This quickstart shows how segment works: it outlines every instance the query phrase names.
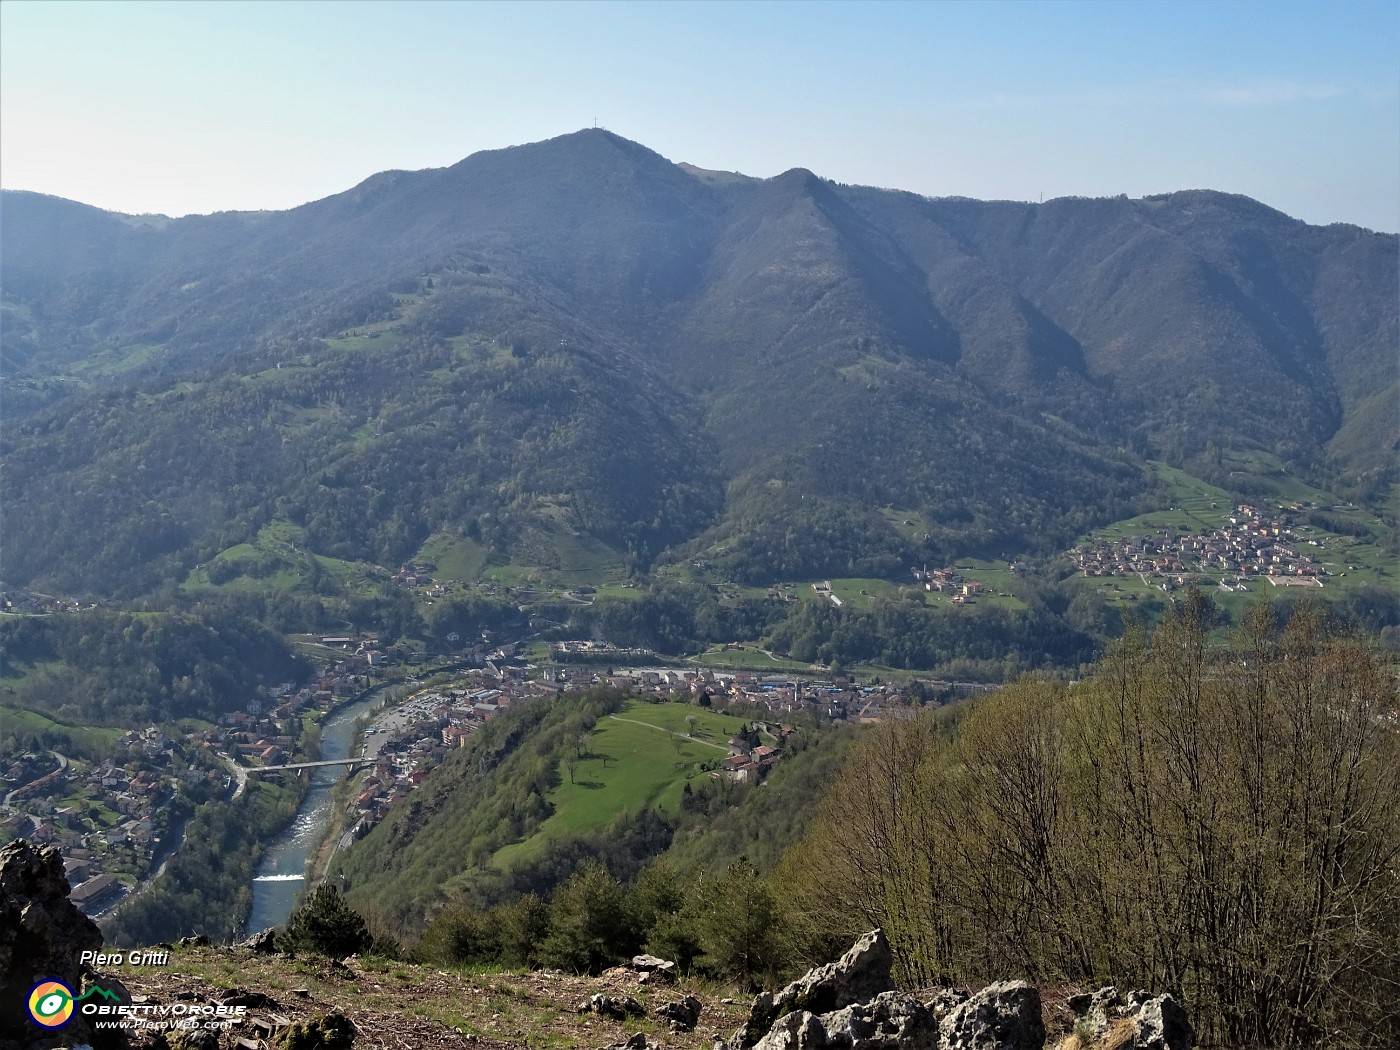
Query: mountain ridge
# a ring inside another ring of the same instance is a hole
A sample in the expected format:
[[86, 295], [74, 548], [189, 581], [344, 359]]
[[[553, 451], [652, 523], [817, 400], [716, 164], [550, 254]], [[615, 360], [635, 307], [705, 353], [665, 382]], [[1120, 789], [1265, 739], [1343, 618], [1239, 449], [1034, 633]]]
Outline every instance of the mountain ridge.
[[[1063, 198], [1041, 204], [940, 198], [837, 184], [798, 167], [768, 179], [706, 177], [610, 132], [589, 129], [543, 142], [476, 154], [446, 168], [375, 174], [347, 191], [280, 213], [232, 213], [143, 222], [37, 194], [3, 195], [5, 452], [8, 498], [45, 538], [73, 529], [75, 492], [105, 491], [101, 459], [136, 461], [152, 439], [176, 449], [189, 422], [166, 394], [177, 387], [234, 432], [277, 434], [288, 457], [382, 491], [364, 452], [403, 439], [429, 401], [441, 428], [521, 418], [509, 405], [553, 405], [535, 425], [490, 442], [504, 463], [536, 462], [510, 484], [524, 521], [557, 505], [564, 477], [583, 477], [565, 503], [614, 506], [602, 519], [570, 511], [573, 526], [635, 551], [640, 565], [689, 540], [696, 554], [754, 527], [790, 547], [785, 531], [822, 532], [820, 507], [856, 520], [871, 549], [902, 550], [904, 559], [937, 559], [955, 550], [1004, 551], [1060, 544], [1087, 522], [1110, 520], [1145, 494], [1144, 458], [1211, 470], [1229, 454], [1259, 450], [1374, 501], [1392, 484], [1400, 421], [1387, 411], [1397, 394], [1396, 237], [1345, 227], [1312, 227], [1241, 197], [1200, 190], [1143, 198]], [[485, 481], [431, 514], [399, 506], [406, 528], [397, 544], [368, 544], [364, 527], [327, 528], [322, 540], [351, 557], [403, 558], [433, 530], [478, 527], [492, 500]], [[191, 451], [165, 453], [166, 477], [141, 495], [153, 507], [185, 507], [212, 463]], [[168, 547], [187, 568], [247, 507], [204, 508]], [[308, 384], [336, 389], [342, 430], [305, 393], [288, 402], [265, 374], [287, 364], [323, 377]], [[104, 439], [55, 437], [65, 417], [139, 393], [147, 420], [119, 406]], [[15, 581], [75, 579], [26, 539], [4, 574]], [[873, 508], [907, 506], [937, 526], [924, 546], [900, 541]], [[304, 518], [324, 496], [268, 476], [273, 495], [257, 501]], [[367, 372], [337, 349], [372, 327], [377, 393], [354, 387]], [[669, 483], [634, 485], [646, 447], [672, 448]], [[773, 558], [750, 579], [783, 565], [830, 573], [842, 561]], [[788, 528], [773, 483], [809, 506]], [[501, 378], [457, 385], [447, 401], [430, 393], [449, 374]], [[268, 392], [228, 416], [235, 381]], [[468, 451], [452, 453], [465, 477], [494, 475]], [[664, 491], [684, 491], [690, 511], [661, 511]], [[627, 415], [629, 437], [584, 420]], [[248, 469], [227, 464], [226, 490], [237, 491]], [[563, 433], [596, 430], [585, 445]]]

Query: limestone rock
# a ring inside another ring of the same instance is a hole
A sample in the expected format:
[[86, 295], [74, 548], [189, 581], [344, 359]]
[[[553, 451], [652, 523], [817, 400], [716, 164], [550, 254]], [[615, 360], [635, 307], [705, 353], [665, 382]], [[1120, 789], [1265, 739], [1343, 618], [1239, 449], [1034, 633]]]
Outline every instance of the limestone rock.
[[960, 1005], [950, 1010], [940, 1023], [943, 1050], [1042, 1050], [1045, 1039], [1039, 992], [1034, 986], [1022, 981], [1008, 981], [989, 985]]
[[1191, 1050], [1195, 1036], [1183, 1007], [1170, 995], [1152, 997], [1145, 991], [1138, 990], [1122, 994], [1112, 985], [1093, 992], [1072, 996], [1067, 1001], [1067, 1006], [1080, 1020], [1080, 1024], [1091, 1041], [1099, 1043], [1126, 1024], [1132, 1030], [1132, 1050]]
[[656, 1015], [669, 1021], [671, 1032], [692, 1032], [697, 1025], [702, 1007], [700, 1000], [692, 995], [687, 995], [682, 1000], [663, 1005], [655, 1011]]
[[268, 927], [258, 932], [238, 943], [236, 947], [248, 949], [257, 954], [274, 954], [277, 950], [275, 928]]
[[882, 929], [877, 929], [864, 935], [836, 962], [815, 969], [775, 994], [762, 993], [754, 998], [747, 1024], [740, 1035], [740, 1047], [752, 1047], [770, 1031], [779, 1019], [790, 1013], [801, 1011], [819, 1015], [869, 1000], [892, 988], [891, 972], [893, 958], [889, 943]]
[[[29, 1019], [27, 1001], [31, 988], [42, 979], [62, 981], [74, 994], [81, 994], [83, 971], [78, 962], [81, 951], [100, 949], [104, 939], [97, 925], [68, 900], [69, 888], [61, 855], [56, 848], [37, 848], [21, 838], [0, 848], [0, 1044], [12, 1042], [22, 1045], [51, 1045], [53, 1040], [41, 1038], [38, 1028]], [[110, 1036], [91, 1032], [80, 1016], [54, 1035], [63, 1044], [91, 1042], [97, 1045], [119, 1041]]]
[[1147, 1001], [1139, 1008], [1134, 1026], [1133, 1050], [1192, 1050], [1194, 1033], [1183, 1007], [1171, 995], [1162, 995]]
[[654, 980], [660, 980], [668, 983], [676, 981], [677, 969], [675, 962], [647, 954], [635, 956], [631, 961], [630, 969]]
[[914, 997], [898, 992], [885, 992], [866, 1003], [853, 1005], [820, 1016], [801, 1011], [785, 1015], [757, 1045], [754, 1050], [939, 1050], [939, 1027], [933, 1015]]
[[599, 993], [591, 996], [589, 1000], [581, 1006], [580, 1012], [592, 1012], [613, 1020], [624, 1021], [633, 1016], [645, 1016], [645, 1008], [635, 999], [629, 996], [610, 996]]

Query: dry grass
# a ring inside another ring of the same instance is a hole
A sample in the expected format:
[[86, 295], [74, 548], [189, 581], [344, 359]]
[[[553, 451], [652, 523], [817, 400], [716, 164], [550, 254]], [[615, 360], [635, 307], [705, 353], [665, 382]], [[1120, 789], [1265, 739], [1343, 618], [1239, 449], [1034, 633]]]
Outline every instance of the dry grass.
[[[357, 1027], [356, 1050], [438, 1050], [450, 1047], [486, 1050], [561, 1050], [598, 1047], [622, 1041], [637, 1031], [646, 1033], [649, 1045], [675, 1050], [709, 1050], [717, 1036], [726, 1036], [746, 1020], [748, 998], [725, 1004], [730, 992], [705, 985], [639, 986], [634, 975], [616, 969], [594, 979], [552, 972], [498, 973], [447, 970], [379, 959], [352, 959], [347, 966], [323, 959], [255, 955], [245, 950], [205, 947], [173, 950], [168, 967], [112, 970], [112, 974], [134, 995], [145, 995], [152, 1004], [211, 1000], [232, 986], [267, 994], [278, 1004], [275, 1010], [250, 1010], [250, 1017], [276, 1014], [295, 1022], [337, 1009], [348, 1016]], [[646, 1017], [622, 1023], [576, 1012], [578, 1005], [595, 993], [633, 996], [650, 1011], [689, 992], [704, 1004], [699, 1025], [694, 1033], [670, 1033], [665, 1022]], [[225, 1035], [220, 1045], [232, 1045], [233, 1036], [253, 1037], [250, 1025]]]

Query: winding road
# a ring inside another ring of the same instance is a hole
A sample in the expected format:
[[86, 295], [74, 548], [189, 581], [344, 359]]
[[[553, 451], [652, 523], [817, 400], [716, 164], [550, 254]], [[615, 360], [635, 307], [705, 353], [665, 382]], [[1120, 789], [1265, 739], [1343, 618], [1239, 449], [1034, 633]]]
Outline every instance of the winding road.
[[42, 776], [17, 787], [5, 795], [1, 804], [9, 807], [14, 796], [32, 786], [40, 780], [67, 769], [69, 761], [65, 756], [56, 751], [48, 752], [56, 757], [59, 764], [58, 768]]

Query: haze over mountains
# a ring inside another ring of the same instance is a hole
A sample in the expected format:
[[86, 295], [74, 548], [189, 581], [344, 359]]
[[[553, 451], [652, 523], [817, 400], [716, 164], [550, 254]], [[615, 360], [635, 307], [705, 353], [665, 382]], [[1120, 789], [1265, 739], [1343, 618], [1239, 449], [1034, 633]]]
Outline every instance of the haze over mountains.
[[625, 552], [634, 564], [702, 555], [746, 582], [827, 574], [879, 575], [960, 552], [1052, 551], [1094, 524], [1130, 514], [1148, 492], [1142, 458], [1223, 471], [1229, 453], [1255, 449], [1365, 499], [1385, 496], [1397, 449], [1397, 238], [1348, 226], [1311, 227], [1246, 198], [1199, 190], [1137, 200], [1068, 198], [1039, 205], [937, 198], [832, 183], [800, 168], [762, 180], [679, 165], [604, 130], [587, 130], [536, 144], [474, 155], [447, 169], [381, 173], [344, 193], [282, 213], [227, 213], [178, 219], [121, 216], [32, 192], [3, 194], [5, 584], [134, 594], [157, 587], [281, 517], [302, 525], [317, 552], [389, 564], [410, 557], [432, 533], [455, 530], [506, 556], [529, 545], [538, 529], [561, 527]]

